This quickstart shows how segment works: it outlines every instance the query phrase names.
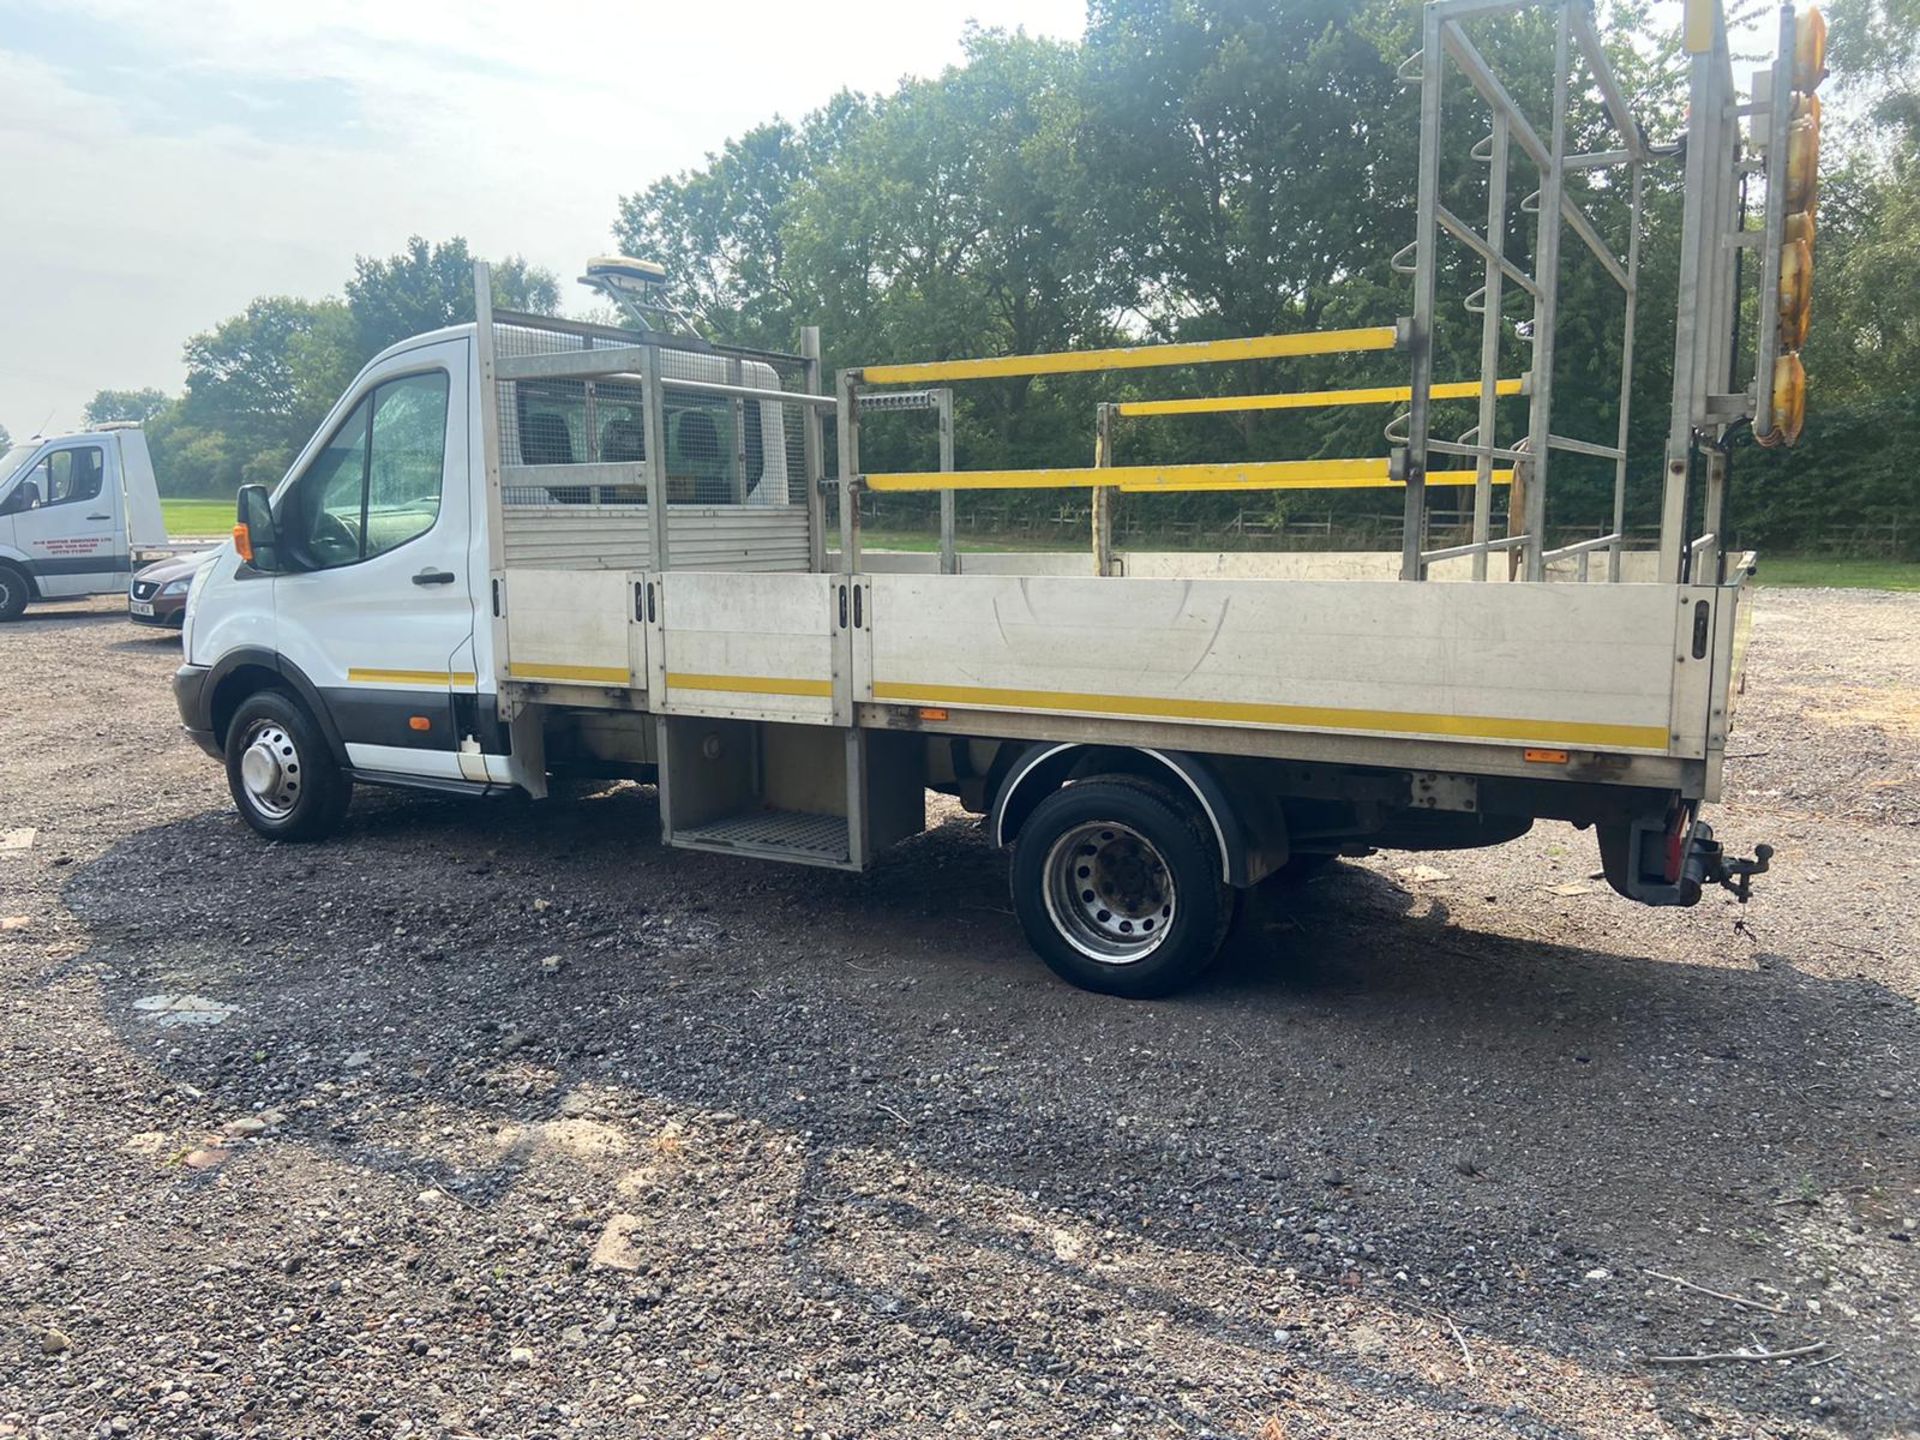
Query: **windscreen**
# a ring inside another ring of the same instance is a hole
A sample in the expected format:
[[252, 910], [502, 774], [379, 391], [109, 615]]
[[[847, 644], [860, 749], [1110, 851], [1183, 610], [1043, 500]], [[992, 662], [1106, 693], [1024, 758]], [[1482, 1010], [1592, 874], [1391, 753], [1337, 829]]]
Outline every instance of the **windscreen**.
[[37, 447], [31, 444], [15, 446], [0, 456], [0, 491], [4, 490], [14, 476], [26, 463], [36, 451]]

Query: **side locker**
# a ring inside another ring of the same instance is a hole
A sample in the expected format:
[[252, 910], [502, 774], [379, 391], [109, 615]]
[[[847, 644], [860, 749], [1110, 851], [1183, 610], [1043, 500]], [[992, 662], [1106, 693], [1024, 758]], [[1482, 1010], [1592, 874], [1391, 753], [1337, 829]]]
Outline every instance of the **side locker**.
[[771, 858], [841, 869], [857, 868], [852, 831], [855, 756], [838, 716], [850, 713], [852, 593], [845, 594], [846, 625], [840, 624], [841, 585], [837, 576], [676, 571], [651, 577], [650, 706], [658, 716], [659, 777], [663, 839], [676, 847]]

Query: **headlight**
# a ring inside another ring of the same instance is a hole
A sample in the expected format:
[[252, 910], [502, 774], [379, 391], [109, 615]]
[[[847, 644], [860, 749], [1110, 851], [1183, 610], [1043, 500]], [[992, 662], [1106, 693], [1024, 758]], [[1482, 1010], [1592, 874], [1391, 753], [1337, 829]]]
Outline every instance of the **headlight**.
[[159, 595], [168, 597], [185, 595], [191, 586], [193, 576], [187, 576], [167, 583], [158, 591]]

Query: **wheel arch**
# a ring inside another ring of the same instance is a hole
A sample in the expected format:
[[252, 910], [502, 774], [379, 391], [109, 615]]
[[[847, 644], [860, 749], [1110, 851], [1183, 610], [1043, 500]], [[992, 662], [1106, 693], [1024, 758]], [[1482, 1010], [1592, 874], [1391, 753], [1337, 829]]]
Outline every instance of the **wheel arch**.
[[344, 767], [349, 764], [344, 744], [321, 694], [302, 670], [275, 652], [259, 647], [243, 647], [226, 653], [213, 667], [205, 689], [209, 697], [209, 723], [216, 742], [224, 747], [231, 719], [248, 696], [266, 688], [290, 689], [314, 720], [336, 762]]
[[30, 601], [44, 598], [41, 593], [31, 559], [7, 547], [0, 547], [0, 567], [4, 567], [19, 575], [24, 582]]
[[1254, 846], [1226, 788], [1203, 757], [1186, 752], [1065, 742], [1032, 744], [1015, 759], [998, 786], [988, 818], [988, 829], [997, 847], [1011, 845], [1033, 810], [1049, 795], [1076, 780], [1096, 774], [1120, 773], [1174, 781], [1174, 788], [1191, 796], [1209, 825], [1220, 851], [1223, 882], [1241, 889], [1251, 885]]

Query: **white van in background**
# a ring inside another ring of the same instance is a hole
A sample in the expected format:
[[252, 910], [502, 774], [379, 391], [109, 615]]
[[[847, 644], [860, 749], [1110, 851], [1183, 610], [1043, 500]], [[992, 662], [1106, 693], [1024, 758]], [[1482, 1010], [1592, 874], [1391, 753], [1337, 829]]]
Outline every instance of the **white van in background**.
[[133, 569], [170, 552], [146, 438], [138, 427], [127, 423], [76, 434], [25, 441], [0, 457], [0, 622], [16, 619], [30, 602], [124, 592]]

